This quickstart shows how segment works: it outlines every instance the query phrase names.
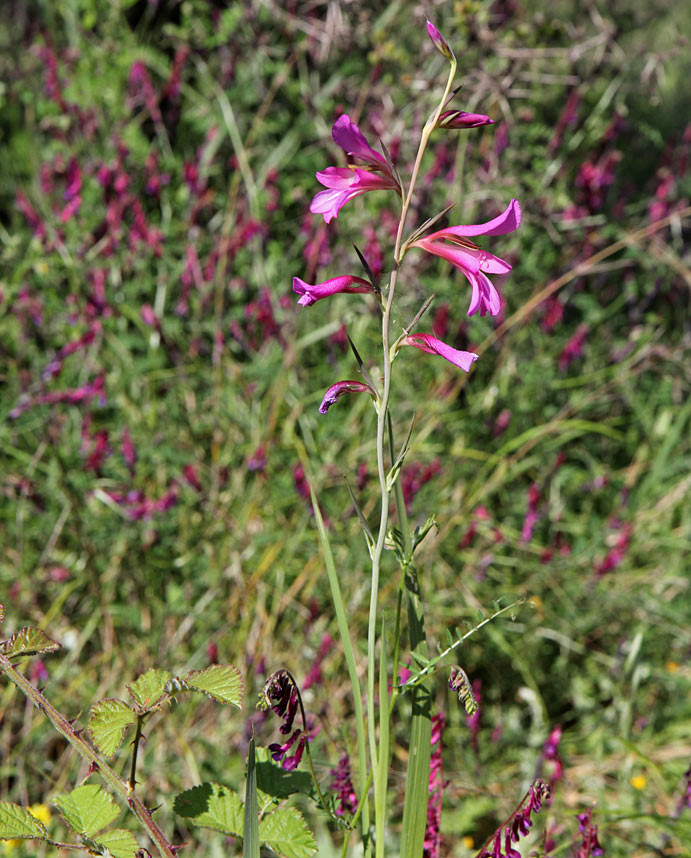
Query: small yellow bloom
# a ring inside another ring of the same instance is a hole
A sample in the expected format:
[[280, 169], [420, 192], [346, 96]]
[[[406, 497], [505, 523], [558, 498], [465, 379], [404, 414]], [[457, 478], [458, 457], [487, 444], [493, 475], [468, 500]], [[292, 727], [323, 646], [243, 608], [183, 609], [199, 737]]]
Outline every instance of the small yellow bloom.
[[474, 848], [474, 841], [472, 836], [467, 835], [462, 838], [462, 842], [465, 848], [470, 849]]
[[28, 808], [30, 813], [37, 819], [45, 825], [43, 826], [48, 826], [52, 818], [51, 812], [49, 808], [46, 804], [35, 804]]
[[675, 673], [679, 671], [680, 667], [679, 663], [671, 660], [666, 662], [665, 667], [667, 671], [671, 673]]
[[638, 775], [630, 778], [630, 784], [637, 790], [643, 790], [646, 785], [646, 777], [643, 775]]
[[17, 847], [21, 844], [22, 840], [20, 839], [14, 839], [2, 841], [3, 850], [6, 855], [12, 854]]

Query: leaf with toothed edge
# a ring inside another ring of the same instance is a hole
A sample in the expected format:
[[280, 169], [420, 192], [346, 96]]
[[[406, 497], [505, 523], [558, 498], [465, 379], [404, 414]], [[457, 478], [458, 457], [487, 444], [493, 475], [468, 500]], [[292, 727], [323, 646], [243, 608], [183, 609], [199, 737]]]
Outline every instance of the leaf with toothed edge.
[[48, 835], [43, 823], [32, 815], [28, 809], [19, 805], [10, 802], [0, 801], [0, 840], [27, 839], [35, 838], [46, 839]]
[[3, 655], [10, 658], [53, 652], [60, 649], [61, 645], [49, 637], [40, 629], [33, 627], [25, 627], [13, 635], [0, 646]]
[[154, 711], [160, 707], [168, 695], [166, 685], [171, 678], [170, 672], [152, 668], [142, 674], [133, 682], [126, 686], [127, 690], [135, 705], [138, 714]]
[[134, 723], [136, 717], [132, 709], [123, 702], [117, 699], [107, 698], [98, 702], [91, 708], [88, 729], [93, 742], [101, 752], [107, 756], [111, 756], [121, 744], [126, 728]]
[[77, 833], [92, 838], [100, 831], [113, 822], [119, 815], [119, 809], [108, 792], [98, 785], [90, 784], [85, 784], [76, 788], [69, 793], [55, 795], [50, 802], [57, 806], [66, 824]]
[[205, 694], [218, 702], [241, 708], [244, 685], [240, 671], [231, 665], [212, 665], [200, 671], [192, 671], [183, 678], [191, 691], [197, 691]]

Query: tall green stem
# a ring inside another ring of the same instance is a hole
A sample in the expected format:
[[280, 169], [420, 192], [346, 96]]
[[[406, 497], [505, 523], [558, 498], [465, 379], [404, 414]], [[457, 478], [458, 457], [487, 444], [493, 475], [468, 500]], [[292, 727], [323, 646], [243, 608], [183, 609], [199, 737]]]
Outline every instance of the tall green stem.
[[[429, 139], [450, 91], [456, 68], [455, 59], [451, 64], [448, 81], [443, 95], [435, 111], [428, 120], [423, 129], [407, 193], [403, 202], [395, 243], [393, 264], [382, 319], [383, 379], [383, 390], [379, 401], [376, 443], [378, 472], [381, 496], [380, 522], [377, 540], [372, 560], [372, 571], [368, 634], [368, 653], [367, 716], [371, 763], [374, 771], [375, 799], [376, 851], [377, 858], [384, 856], [385, 813], [386, 807], [386, 778], [377, 778], [380, 765], [388, 765], [388, 760], [379, 760], [376, 736], [375, 690], [377, 677], [375, 653], [378, 598], [380, 570], [386, 537], [390, 492], [388, 487], [384, 448], [391, 383], [392, 357], [390, 353], [390, 321], [399, 267], [403, 257], [401, 252], [404, 229], [421, 164]], [[386, 702], [380, 700], [378, 705], [383, 706]]]

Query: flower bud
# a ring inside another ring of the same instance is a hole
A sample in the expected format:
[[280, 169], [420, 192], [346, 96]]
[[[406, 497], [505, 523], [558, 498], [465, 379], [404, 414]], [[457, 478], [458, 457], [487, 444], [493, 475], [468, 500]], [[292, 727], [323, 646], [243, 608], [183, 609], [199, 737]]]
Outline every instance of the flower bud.
[[430, 37], [438, 51], [447, 59], [451, 62], [455, 62], [455, 57], [452, 50], [443, 36], [431, 22], [432, 21], [427, 20], [427, 30]]

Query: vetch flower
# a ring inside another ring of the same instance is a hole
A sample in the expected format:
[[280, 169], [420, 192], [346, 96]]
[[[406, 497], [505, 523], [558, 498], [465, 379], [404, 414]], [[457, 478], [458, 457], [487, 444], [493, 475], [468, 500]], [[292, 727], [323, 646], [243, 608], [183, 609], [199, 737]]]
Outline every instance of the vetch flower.
[[326, 414], [328, 410], [337, 400], [341, 396], [347, 393], [369, 392], [374, 397], [374, 392], [368, 384], [354, 380], [344, 380], [335, 383], [327, 390], [319, 407], [320, 414]]
[[[369, 191], [393, 189], [400, 193], [400, 184], [387, 159], [370, 147], [366, 139], [357, 127], [345, 113], [335, 121], [332, 131], [333, 140], [345, 151], [349, 161], [349, 168], [330, 167], [316, 173], [316, 177], [327, 189], [316, 194], [310, 206], [310, 212], [322, 214], [326, 223], [337, 217], [340, 208], [353, 198]], [[358, 164], [368, 166], [367, 170], [361, 168]]]
[[489, 314], [497, 315], [501, 308], [500, 296], [486, 274], [504, 274], [510, 271], [512, 266], [503, 260], [483, 250], [472, 242], [467, 240], [467, 236], [486, 235], [502, 235], [516, 230], [521, 223], [521, 207], [513, 198], [504, 212], [486, 223], [481, 224], [452, 226], [432, 233], [411, 243], [410, 247], [419, 247], [448, 261], [462, 272], [471, 284], [472, 290], [471, 302], [468, 311], [469, 316], [480, 310], [481, 315]]
[[302, 296], [297, 303], [303, 306], [309, 306], [322, 299], [341, 292], [350, 293], [358, 293], [373, 292], [373, 287], [368, 281], [356, 276], [344, 275], [312, 285], [297, 277], [293, 277], [293, 291]]
[[331, 789], [338, 793], [338, 805], [334, 811], [337, 816], [352, 815], [357, 811], [358, 805], [357, 797], [352, 782], [350, 764], [348, 754], [344, 753], [340, 758], [337, 767], [329, 771], [333, 779], [330, 785]]
[[458, 110], [449, 110], [441, 113], [436, 124], [436, 128], [461, 129], [468, 129], [482, 126], [490, 124], [494, 124], [494, 120], [490, 119], [487, 115], [466, 112]]
[[437, 354], [467, 372], [469, 372], [471, 365], [478, 358], [477, 354], [470, 352], [455, 349], [430, 334], [413, 334], [403, 338], [400, 344], [413, 346], [431, 354]]

